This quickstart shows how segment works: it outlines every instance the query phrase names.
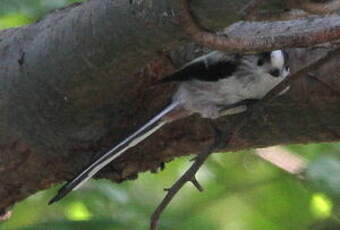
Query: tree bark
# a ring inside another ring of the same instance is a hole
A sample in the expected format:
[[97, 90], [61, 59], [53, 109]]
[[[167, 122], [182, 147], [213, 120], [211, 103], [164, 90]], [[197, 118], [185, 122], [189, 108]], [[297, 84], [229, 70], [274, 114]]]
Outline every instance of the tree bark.
[[[192, 45], [181, 47], [189, 41], [178, 23], [178, 1], [168, 0], [131, 1], [121, 0], [91, 0], [83, 4], [75, 5], [51, 13], [38, 22], [21, 28], [0, 31], [0, 163], [0, 212], [9, 208], [15, 203], [38, 191], [72, 177], [94, 158], [118, 142], [150, 118], [169, 102], [176, 85], [150, 86], [160, 77], [174, 70], [173, 63], [181, 64], [197, 54], [197, 47]], [[295, 82], [290, 92], [264, 108], [263, 119], [250, 121], [236, 140], [227, 147], [225, 151], [230, 151], [281, 144], [332, 141], [340, 141], [339, 104], [340, 78], [339, 55], [310, 76]], [[98, 174], [98, 177], [109, 178], [117, 182], [136, 177], [139, 172], [157, 168], [159, 164], [179, 156], [196, 153], [213, 140], [207, 120], [194, 116], [167, 126]], [[210, 28], [220, 28], [241, 20], [238, 13], [249, 1], [196, 0], [193, 6], [194, 11], [202, 24]], [[323, 56], [330, 49], [321, 48], [317, 49], [290, 49], [290, 61], [294, 71]], [[235, 117], [228, 117], [218, 121], [232, 123]], [[233, 29], [236, 37], [242, 28], [242, 22], [237, 30]], [[169, 50], [177, 50], [168, 57], [165, 53]], [[270, 34], [270, 28], [262, 28]]]

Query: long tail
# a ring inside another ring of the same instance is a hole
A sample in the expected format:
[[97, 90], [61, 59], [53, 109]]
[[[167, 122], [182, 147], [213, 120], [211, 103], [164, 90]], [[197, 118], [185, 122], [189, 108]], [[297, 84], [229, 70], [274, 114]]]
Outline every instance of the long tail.
[[65, 184], [64, 186], [59, 189], [58, 194], [49, 201], [49, 205], [60, 200], [70, 192], [78, 188], [89, 179], [94, 176], [97, 172], [108, 164], [115, 159], [122, 155], [125, 151], [141, 142], [142, 141], [166, 124], [169, 121], [166, 119], [162, 119], [166, 115], [177, 107], [180, 103], [173, 102], [139, 129], [132, 134], [117, 145], [107, 152], [102, 156], [91, 164], [79, 174], [70, 181]]

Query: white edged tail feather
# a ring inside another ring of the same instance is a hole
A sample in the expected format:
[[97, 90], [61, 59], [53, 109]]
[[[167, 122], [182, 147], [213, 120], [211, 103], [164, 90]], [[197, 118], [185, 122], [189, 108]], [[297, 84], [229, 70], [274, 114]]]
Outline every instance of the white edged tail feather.
[[70, 181], [65, 184], [64, 186], [59, 189], [58, 194], [49, 201], [49, 205], [61, 199], [65, 196], [70, 192], [78, 188], [105, 166], [120, 156], [127, 150], [133, 147], [151, 135], [163, 126], [168, 122], [166, 119], [161, 119], [170, 112], [174, 110], [179, 104], [178, 102], [173, 102], [139, 129], [132, 134], [103, 155], [91, 164], [79, 174]]

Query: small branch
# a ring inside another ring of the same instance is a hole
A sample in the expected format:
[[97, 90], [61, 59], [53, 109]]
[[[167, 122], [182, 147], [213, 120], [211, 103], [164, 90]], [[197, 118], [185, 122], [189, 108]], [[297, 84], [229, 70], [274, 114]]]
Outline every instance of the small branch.
[[[216, 34], [208, 31], [201, 27], [195, 22], [191, 13], [189, 2], [191, 0], [180, 0], [181, 5], [180, 20], [186, 33], [195, 41], [212, 49], [237, 52], [253, 52], [267, 50], [271, 50], [290, 47], [307, 47], [326, 42], [338, 39], [340, 38], [340, 17], [335, 16], [329, 17], [316, 17], [299, 20], [285, 22], [257, 23], [244, 22], [236, 23], [231, 26], [234, 29], [240, 29], [241, 30], [236, 37], [230, 35], [228, 30], [223, 34]], [[249, 29], [255, 31], [249, 36], [244, 36], [245, 34], [249, 34]], [[292, 29], [292, 24], [294, 28]]]
[[215, 150], [219, 149], [221, 144], [224, 140], [224, 135], [215, 130], [216, 137], [214, 143], [210, 145], [207, 149], [201, 152], [196, 158], [194, 162], [190, 168], [168, 189], [166, 195], [152, 215], [150, 225], [150, 230], [154, 230], [158, 229], [159, 223], [159, 219], [161, 214], [172, 200], [182, 187], [188, 182], [192, 182], [196, 188], [200, 191], [204, 190], [203, 189], [196, 179], [195, 176], [197, 172], [201, 167], [207, 159]]
[[167, 194], [154, 212], [151, 217], [150, 230], [154, 230], [158, 229], [160, 215], [165, 209], [185, 183], [189, 181], [193, 181], [192, 177], [193, 178], [199, 169], [203, 164], [205, 161], [215, 149], [215, 144], [210, 146], [209, 147], [209, 148], [198, 155], [197, 159], [195, 161], [189, 169], [170, 187], [172, 188], [167, 189]]
[[192, 183], [196, 188], [199, 192], [203, 192], [204, 190], [202, 186], [200, 184], [196, 178], [195, 176], [191, 181]]

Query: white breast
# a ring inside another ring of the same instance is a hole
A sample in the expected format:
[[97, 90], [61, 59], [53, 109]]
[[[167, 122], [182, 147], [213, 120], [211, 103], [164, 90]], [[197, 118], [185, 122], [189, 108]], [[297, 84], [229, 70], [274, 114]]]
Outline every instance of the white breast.
[[181, 102], [187, 110], [201, 114], [202, 117], [213, 118], [218, 118], [221, 106], [226, 106], [248, 99], [259, 99], [263, 97], [274, 87], [282, 81], [285, 77], [274, 77], [268, 74], [261, 73], [261, 75], [256, 74], [249, 76], [243, 76], [242, 80], [240, 77], [234, 76], [214, 82], [196, 81], [185, 82], [180, 85], [174, 99]]
[[282, 51], [280, 50], [276, 50], [271, 52], [271, 60], [272, 66], [277, 68], [279, 69], [283, 69], [284, 63], [284, 56]]

